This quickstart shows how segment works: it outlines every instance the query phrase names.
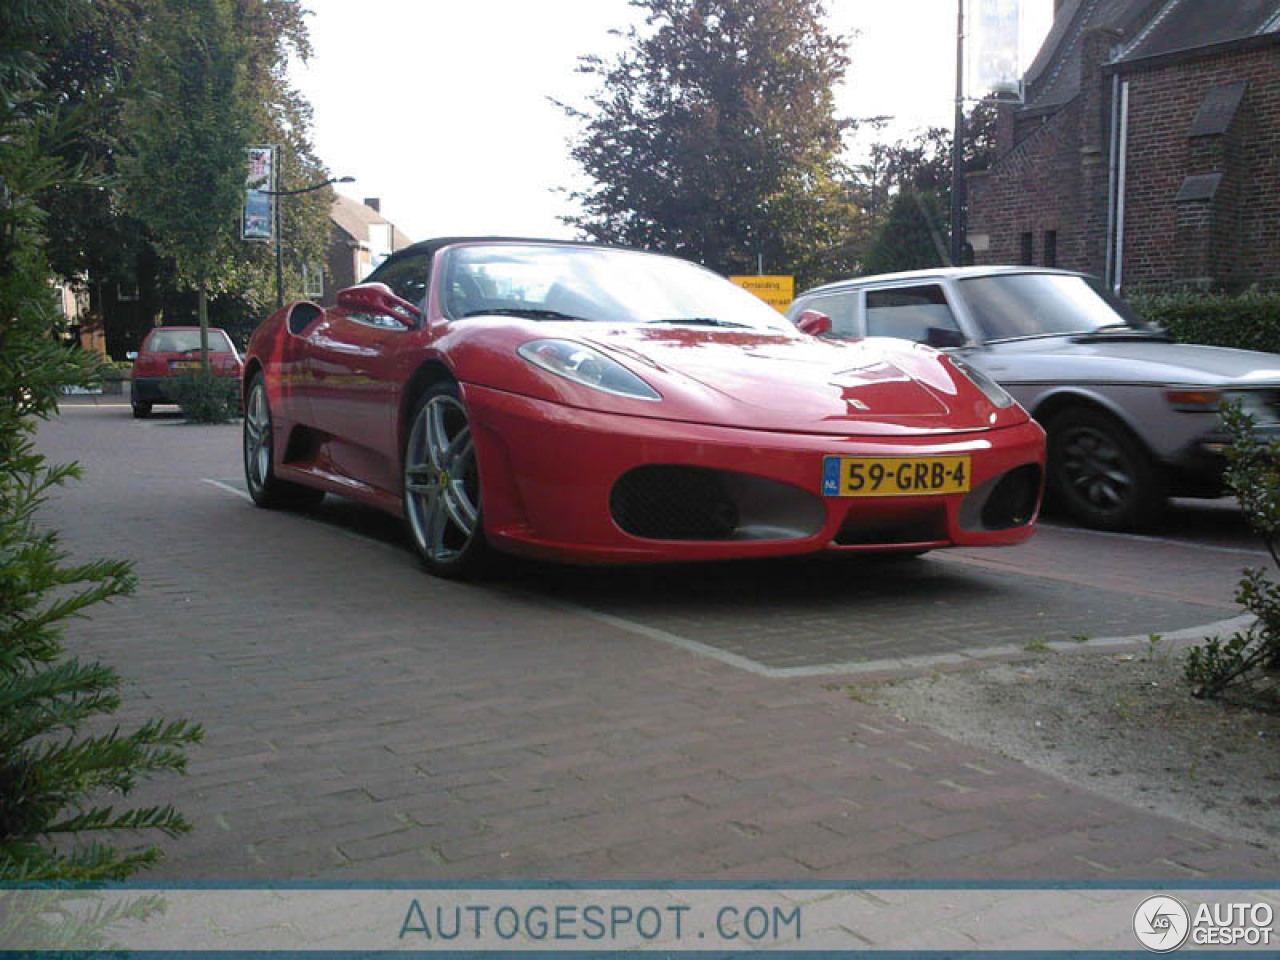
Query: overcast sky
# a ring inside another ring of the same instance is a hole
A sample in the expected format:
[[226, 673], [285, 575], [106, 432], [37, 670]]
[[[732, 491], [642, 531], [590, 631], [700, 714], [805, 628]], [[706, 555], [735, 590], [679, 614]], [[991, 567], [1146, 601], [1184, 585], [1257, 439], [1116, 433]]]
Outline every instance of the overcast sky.
[[[638, 14], [623, 0], [306, 0], [315, 55], [306, 67], [295, 65], [293, 80], [315, 107], [314, 138], [318, 153], [334, 175], [353, 175], [357, 182], [339, 187], [352, 198], [381, 197], [383, 213], [415, 240], [456, 233], [570, 237], [573, 233], [556, 219], [573, 209], [553, 188], [577, 185], [578, 174], [566, 151], [576, 128], [547, 98], [583, 105], [593, 81], [574, 72], [579, 55], [616, 53], [620, 42], [609, 30], [625, 28]], [[956, 0], [827, 0], [831, 31], [849, 37], [852, 65], [836, 101], [842, 117], [895, 116], [892, 134], [905, 135], [925, 125], [951, 125], [955, 64]], [[1029, 62], [1051, 21], [1053, 0], [1023, 0], [1023, 63]]]

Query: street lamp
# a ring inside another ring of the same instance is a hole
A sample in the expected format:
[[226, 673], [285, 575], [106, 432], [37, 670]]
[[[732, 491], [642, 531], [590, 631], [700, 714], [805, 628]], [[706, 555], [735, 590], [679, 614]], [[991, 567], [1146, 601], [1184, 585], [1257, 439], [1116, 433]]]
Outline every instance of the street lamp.
[[[283, 261], [281, 204], [278, 199], [275, 203], [274, 219], [276, 274], [276, 291], [277, 309], [282, 308], [284, 304], [283, 295]], [[304, 194], [316, 191], [337, 183], [348, 183], [356, 181], [354, 177], [348, 176], [330, 178], [322, 182], [305, 187], [291, 190], [279, 190], [280, 170], [277, 162], [276, 169], [276, 190], [261, 191], [266, 195], [279, 198]]]
[[952, 266], [962, 266], [965, 238], [964, 209], [964, 140], [965, 132], [964, 99], [964, 0], [957, 0], [956, 67], [956, 82], [952, 157], [950, 214], [951, 218], [950, 257]]

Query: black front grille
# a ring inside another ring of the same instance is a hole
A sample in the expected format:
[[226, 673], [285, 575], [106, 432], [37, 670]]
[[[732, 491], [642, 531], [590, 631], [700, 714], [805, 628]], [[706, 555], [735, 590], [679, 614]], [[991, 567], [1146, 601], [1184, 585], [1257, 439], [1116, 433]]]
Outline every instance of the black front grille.
[[616, 483], [610, 495], [610, 507], [613, 518], [622, 530], [634, 536], [655, 539], [684, 540], [724, 540], [733, 538], [739, 523], [739, 509], [726, 490], [720, 472], [706, 468], [672, 465], [648, 465], [631, 470]]

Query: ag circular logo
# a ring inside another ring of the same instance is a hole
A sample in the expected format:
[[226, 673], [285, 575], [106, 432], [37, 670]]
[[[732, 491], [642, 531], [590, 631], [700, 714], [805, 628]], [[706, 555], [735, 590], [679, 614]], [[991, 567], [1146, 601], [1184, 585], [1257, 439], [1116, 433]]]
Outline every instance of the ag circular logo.
[[1141, 944], [1150, 951], [1161, 953], [1173, 951], [1182, 945], [1188, 936], [1190, 920], [1187, 910], [1177, 899], [1163, 895], [1148, 897], [1138, 906], [1133, 919], [1134, 932]]

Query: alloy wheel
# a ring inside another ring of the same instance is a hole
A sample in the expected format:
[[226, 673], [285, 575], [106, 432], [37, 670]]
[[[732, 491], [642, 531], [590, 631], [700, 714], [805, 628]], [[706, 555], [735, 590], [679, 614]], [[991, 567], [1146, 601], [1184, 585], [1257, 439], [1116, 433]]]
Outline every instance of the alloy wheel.
[[1121, 508], [1133, 495], [1135, 484], [1132, 468], [1124, 452], [1103, 432], [1087, 427], [1078, 427], [1064, 439], [1062, 468], [1068, 485], [1073, 494], [1099, 511], [1111, 511]]
[[479, 484], [474, 447], [466, 411], [460, 400], [448, 393], [438, 393], [430, 398], [419, 410], [412, 427], [406, 451], [404, 478], [406, 515], [417, 545], [425, 558], [434, 565], [445, 567], [459, 562], [478, 532], [480, 523]]
[[270, 477], [271, 457], [271, 422], [264, 384], [260, 380], [252, 386], [244, 419], [244, 453], [247, 481], [252, 495], [259, 498], [264, 490]]

